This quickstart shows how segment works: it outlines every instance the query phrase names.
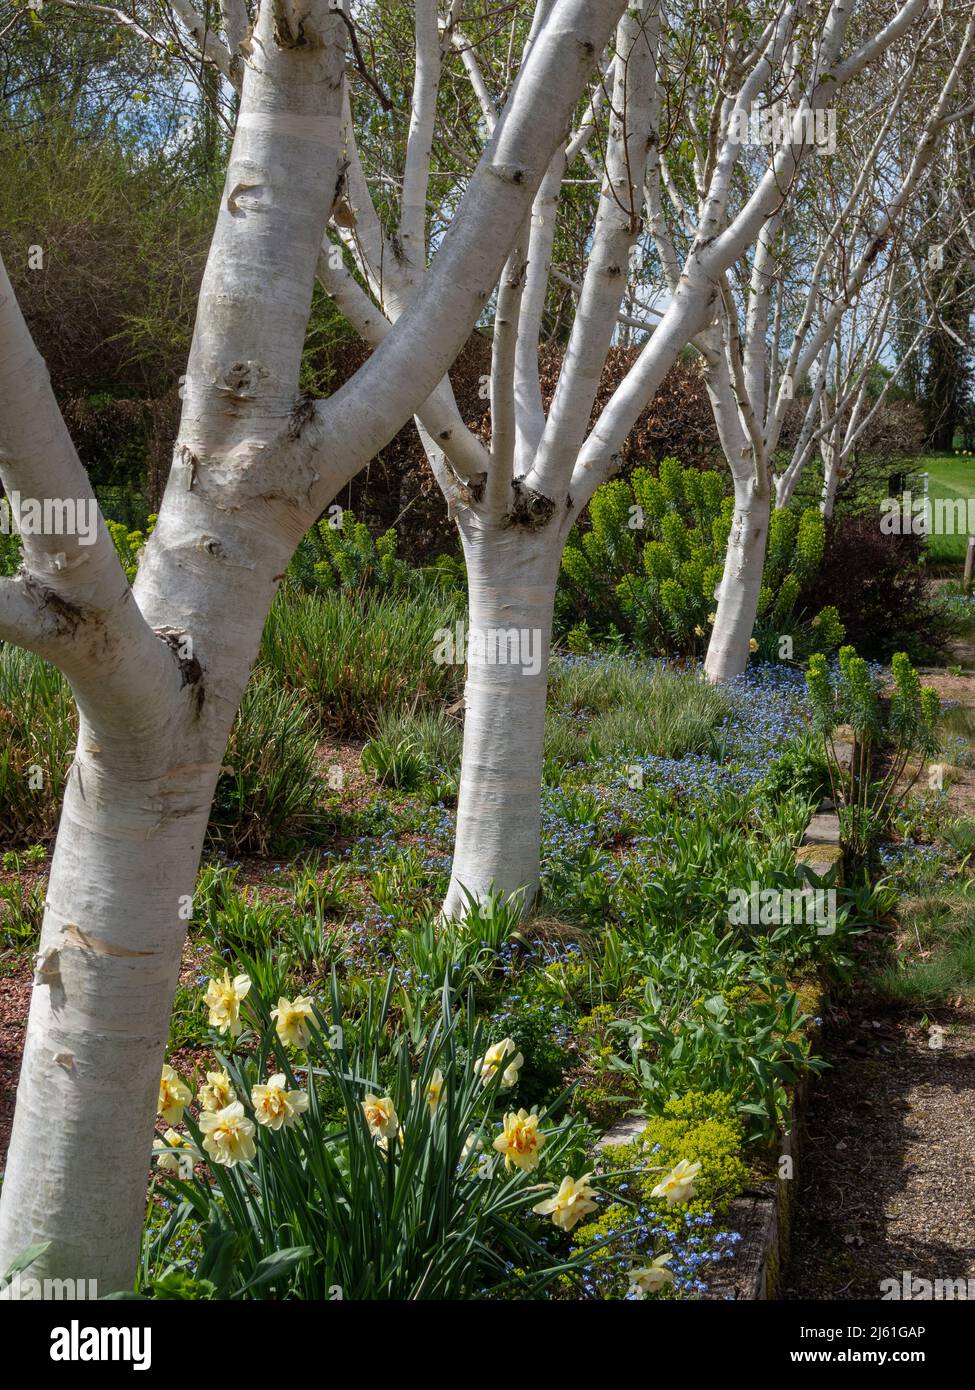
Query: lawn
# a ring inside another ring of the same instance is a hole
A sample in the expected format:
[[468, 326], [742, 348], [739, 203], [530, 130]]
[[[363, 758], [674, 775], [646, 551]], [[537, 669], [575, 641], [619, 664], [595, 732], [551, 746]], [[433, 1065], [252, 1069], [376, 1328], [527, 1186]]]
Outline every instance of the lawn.
[[[919, 471], [927, 471], [929, 475], [930, 499], [945, 498], [950, 499], [975, 497], [975, 457], [952, 453], [921, 457], [918, 462]], [[958, 534], [947, 536], [933, 536], [928, 539], [928, 556], [935, 562], [960, 564], [964, 561], [967, 539], [965, 535]]]

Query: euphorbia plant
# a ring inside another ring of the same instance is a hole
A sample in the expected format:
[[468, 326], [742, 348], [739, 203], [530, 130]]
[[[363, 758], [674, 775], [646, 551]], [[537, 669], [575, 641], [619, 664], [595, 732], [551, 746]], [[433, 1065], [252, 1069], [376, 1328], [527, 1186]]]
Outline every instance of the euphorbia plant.
[[[921, 686], [918, 674], [905, 653], [895, 654], [892, 660], [893, 692], [886, 698], [866, 661], [857, 656], [852, 646], [840, 648], [838, 672], [831, 673], [822, 654], [811, 656], [806, 678], [812, 704], [814, 726], [824, 744], [834, 802], [838, 811], [845, 850], [857, 861], [866, 857], [878, 831], [887, 821], [894, 796], [905, 797], [917, 781], [925, 762], [938, 748], [937, 724], [941, 706], [935, 689]], [[848, 767], [841, 762], [837, 747], [837, 734], [844, 725], [851, 731], [852, 741]], [[913, 757], [917, 762], [905, 786], [904, 780]]]

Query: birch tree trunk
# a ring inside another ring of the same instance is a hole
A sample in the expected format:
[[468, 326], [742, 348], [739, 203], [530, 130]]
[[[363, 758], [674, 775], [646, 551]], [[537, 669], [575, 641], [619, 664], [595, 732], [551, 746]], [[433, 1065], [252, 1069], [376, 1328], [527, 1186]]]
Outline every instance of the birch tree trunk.
[[530, 908], [539, 888], [540, 840], [540, 800], [550, 637], [560, 553], [543, 537], [470, 519], [462, 528], [469, 592], [469, 645], [463, 752], [452, 874], [444, 909], [449, 916], [463, 915], [470, 895], [481, 901], [494, 891], [507, 897], [519, 893]]
[[717, 614], [705, 662], [705, 673], [711, 682], [723, 682], [741, 674], [747, 665], [750, 643], [756, 619], [765, 558], [770, 514], [770, 490], [767, 471], [762, 469], [763, 482], [754, 476], [736, 476], [734, 482], [735, 505], [718, 600]]
[[823, 460], [824, 476], [821, 505], [822, 514], [828, 521], [833, 515], [840, 472], [839, 453], [830, 440], [822, 439], [820, 446], [821, 455]]

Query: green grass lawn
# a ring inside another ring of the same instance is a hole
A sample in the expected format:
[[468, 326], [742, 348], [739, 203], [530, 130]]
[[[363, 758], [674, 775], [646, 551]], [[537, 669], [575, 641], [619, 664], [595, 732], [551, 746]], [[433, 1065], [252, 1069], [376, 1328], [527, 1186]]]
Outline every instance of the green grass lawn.
[[[975, 457], [951, 453], [919, 457], [917, 464], [918, 471], [928, 471], [930, 495], [932, 499], [940, 498], [975, 497]], [[967, 539], [964, 534], [933, 536], [928, 540], [928, 552], [932, 561], [943, 563], [955, 563], [960, 564], [964, 561]]]

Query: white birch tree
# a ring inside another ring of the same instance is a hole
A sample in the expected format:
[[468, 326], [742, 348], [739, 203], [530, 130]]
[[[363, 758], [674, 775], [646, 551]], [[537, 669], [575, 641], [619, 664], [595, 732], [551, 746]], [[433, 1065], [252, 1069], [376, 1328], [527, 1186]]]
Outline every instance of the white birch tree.
[[[233, 146], [200, 296], [172, 471], [157, 524], [130, 589], [102, 521], [90, 547], [71, 535], [23, 535], [23, 573], [0, 583], [0, 638], [36, 652], [66, 673], [81, 721], [51, 869], [12, 1136], [0, 1202], [0, 1271], [31, 1245], [48, 1243], [31, 1270], [39, 1278], [96, 1278], [103, 1291], [130, 1286], [135, 1270], [157, 1096], [171, 1007], [206, 823], [229, 732], [274, 594], [297, 542], [339, 490], [393, 435], [438, 385], [486, 302], [594, 65], [623, 9], [623, 0], [556, 0], [539, 6], [532, 42], [450, 227], [428, 269], [417, 264], [413, 297], [386, 340], [351, 381], [325, 402], [298, 396], [299, 368], [323, 234], [341, 186], [346, 153], [345, 74], [349, 24], [331, 0], [264, 0], [246, 33], [240, 4], [231, 3], [225, 31], [237, 48], [202, 26], [186, 0], [172, 9], [240, 96]], [[93, 495], [4, 272], [0, 276], [0, 478], [8, 495], [94, 505]], [[93, 5], [110, 22], [133, 23], [129, 12]]]

